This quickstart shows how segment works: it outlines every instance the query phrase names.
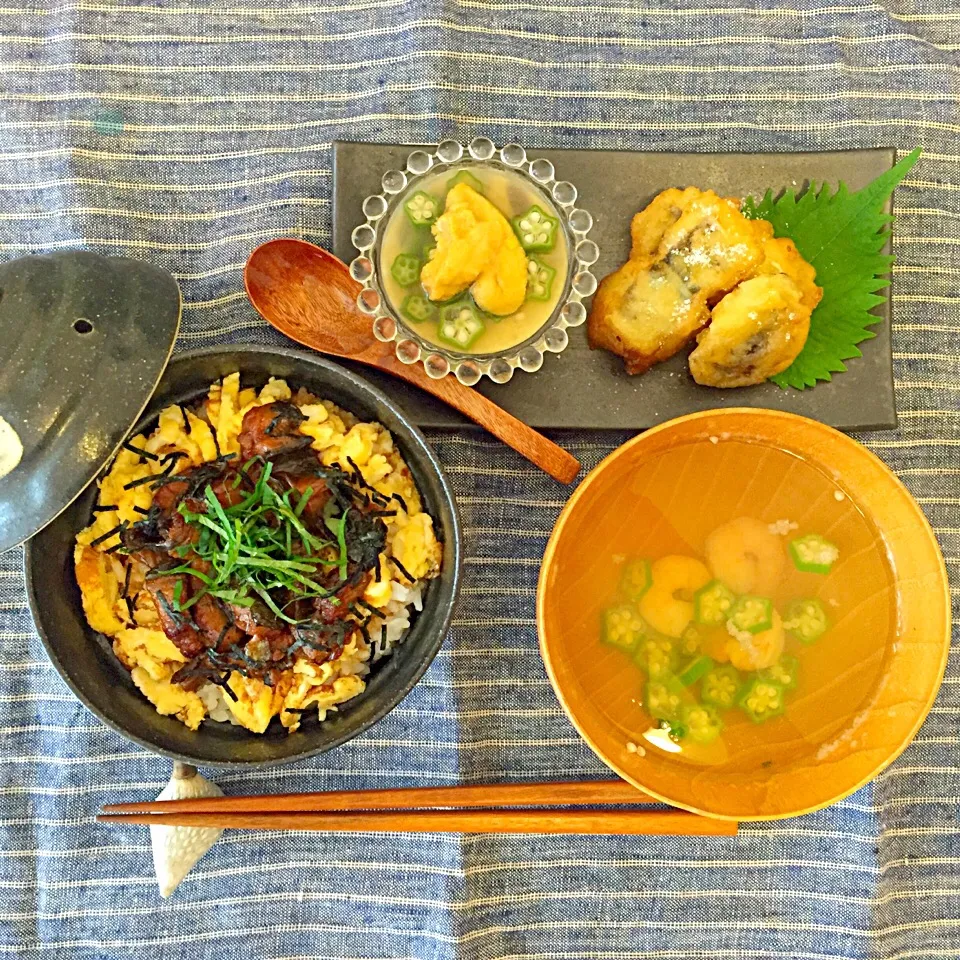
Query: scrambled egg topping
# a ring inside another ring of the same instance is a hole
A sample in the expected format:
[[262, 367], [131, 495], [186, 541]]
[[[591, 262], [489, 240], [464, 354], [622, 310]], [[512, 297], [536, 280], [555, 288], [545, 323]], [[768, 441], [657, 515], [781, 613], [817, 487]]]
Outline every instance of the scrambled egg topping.
[[496, 206], [467, 184], [461, 183], [455, 185], [448, 193], [444, 212], [432, 227], [437, 244], [421, 272], [421, 281], [430, 299], [434, 301], [449, 300], [469, 287], [477, 306], [485, 312], [499, 316], [511, 315], [521, 307], [526, 297], [527, 275], [527, 258], [507, 219]]
[[[397, 493], [408, 507], [385, 519], [388, 545], [381, 555], [382, 579], [372, 579], [363, 596], [370, 605], [382, 610], [392, 600], [394, 585], [409, 586], [390, 559], [395, 556], [414, 579], [434, 577], [439, 571], [442, 551], [409, 470], [387, 430], [379, 424], [362, 422], [327, 400], [298, 401], [284, 380], [271, 379], [260, 391], [240, 389], [238, 372], [211, 386], [201, 417], [176, 405], [163, 409], [154, 433], [132, 437], [128, 444], [159, 456], [179, 451], [186, 456], [176, 462], [175, 473], [217, 458], [217, 452], [239, 452], [239, 435], [244, 414], [253, 407], [279, 400], [294, 400], [308, 419], [300, 426], [325, 464], [348, 468], [348, 457], [357, 465], [366, 482], [386, 496]], [[93, 546], [94, 542], [122, 522], [136, 523], [153, 501], [149, 484], [127, 487], [130, 483], [157, 473], [157, 464], [126, 448], [121, 450], [108, 474], [100, 482], [99, 506], [118, 509], [98, 512], [93, 522], [76, 537], [75, 569], [86, 617], [91, 628], [112, 638], [114, 652], [143, 694], [162, 715], [174, 715], [191, 729], [196, 729], [210, 710], [211, 698], [170, 682], [186, 659], [162, 631], [154, 605], [137, 574], [130, 577], [126, 596], [135, 597], [129, 607], [121, 589], [126, 575], [123, 559], [106, 551], [119, 541], [115, 535]], [[224, 698], [235, 723], [262, 734], [275, 715], [290, 732], [298, 727], [304, 709], [316, 707], [320, 717], [363, 691], [372, 651], [361, 636], [353, 635], [338, 658], [319, 665], [303, 657], [296, 660], [292, 671], [273, 687], [235, 672], [226, 681], [237, 699]]]

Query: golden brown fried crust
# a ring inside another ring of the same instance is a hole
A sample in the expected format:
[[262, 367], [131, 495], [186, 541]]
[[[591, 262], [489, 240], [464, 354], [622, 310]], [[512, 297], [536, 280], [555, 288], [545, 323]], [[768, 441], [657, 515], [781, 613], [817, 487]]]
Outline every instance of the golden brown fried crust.
[[744, 217], [735, 201], [720, 197], [713, 191], [690, 187], [684, 190], [670, 189], [657, 196], [648, 207], [634, 217], [631, 226], [631, 259], [645, 260], [648, 266], [666, 262], [693, 288], [692, 292], [703, 292], [709, 301], [726, 292], [761, 262], [763, 236], [756, 223]]
[[595, 297], [588, 323], [590, 347], [607, 349], [625, 359], [628, 374], [641, 373], [678, 352], [709, 322], [709, 305], [761, 264], [764, 234], [740, 213], [736, 203], [712, 192], [692, 188], [665, 190], [632, 219], [631, 229], [632, 245], [630, 260], [602, 282]]
[[661, 192], [643, 209], [634, 216], [631, 222], [631, 237], [632, 245], [629, 257], [636, 260], [655, 259], [659, 247], [667, 230], [679, 220], [684, 208], [700, 191], [693, 187], [683, 190], [672, 188]]
[[[641, 373], [678, 352], [696, 336], [700, 345], [691, 356], [691, 370], [698, 382], [716, 386], [738, 386], [758, 383], [788, 367], [807, 339], [810, 315], [822, 296], [813, 267], [804, 260], [790, 239], [774, 237], [770, 222], [744, 218], [737, 202], [694, 187], [662, 191], [631, 222], [632, 247], [629, 260], [600, 284], [587, 322], [590, 347], [606, 349], [624, 358], [628, 374]], [[764, 278], [763, 282], [751, 284], [741, 297], [732, 295], [753, 278]]]
[[643, 373], [653, 365], [667, 359], [684, 347], [710, 319], [705, 300], [701, 295], [690, 296], [685, 286], [670, 269], [651, 271], [635, 260], [628, 260], [623, 266], [601, 282], [595, 295], [588, 326], [588, 340], [592, 349], [603, 348], [623, 357], [629, 374]]
[[785, 370], [795, 359], [805, 345], [809, 331], [811, 311], [803, 302], [804, 290], [786, 273], [771, 273], [751, 278], [741, 283], [714, 307], [710, 324], [698, 337], [698, 344], [689, 357], [690, 372], [698, 384], [720, 388], [729, 388], [755, 385]]
[[754, 272], [754, 276], [781, 274], [788, 276], [797, 286], [801, 292], [801, 302], [811, 312], [820, 302], [823, 292], [815, 283], [815, 269], [803, 259], [792, 240], [788, 238], [773, 238], [770, 224], [763, 220], [754, 222], [770, 228], [771, 235], [763, 244], [763, 259]]

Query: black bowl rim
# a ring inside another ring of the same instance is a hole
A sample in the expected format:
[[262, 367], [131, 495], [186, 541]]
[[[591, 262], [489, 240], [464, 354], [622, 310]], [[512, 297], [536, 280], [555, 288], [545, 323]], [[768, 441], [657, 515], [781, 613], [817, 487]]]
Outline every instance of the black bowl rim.
[[[258, 770], [289, 764], [325, 753], [362, 734], [378, 723], [406, 697], [430, 667], [449, 630], [459, 595], [461, 559], [461, 531], [456, 502], [448, 480], [436, 456], [418, 427], [389, 397], [357, 374], [316, 354], [279, 347], [261, 347], [253, 345], [227, 345], [202, 348], [175, 354], [156, 385], [177, 363], [201, 357], [228, 354], [266, 354], [304, 362], [352, 381], [353, 385], [390, 410], [404, 425], [418, 443], [425, 462], [434, 472], [451, 514], [450, 529], [444, 529], [444, 549], [453, 549], [451, 596], [436, 632], [436, 638], [407, 683], [377, 706], [368, 720], [356, 729], [346, 731], [329, 742], [287, 756], [257, 761], [210, 760], [168, 750], [132, 733], [103, 713], [77, 688], [37, 617], [37, 610], [41, 605], [33, 576], [32, 537], [24, 544], [24, 573], [31, 617], [46, 653], [57, 672], [80, 702], [105, 724], [128, 740], [152, 752], [173, 760], [201, 766], [229, 770]], [[144, 419], [156, 416], [152, 408], [154, 391], [130, 430]], [[91, 484], [100, 476], [99, 472], [91, 480]], [[103, 467], [112, 463], [112, 455]]]

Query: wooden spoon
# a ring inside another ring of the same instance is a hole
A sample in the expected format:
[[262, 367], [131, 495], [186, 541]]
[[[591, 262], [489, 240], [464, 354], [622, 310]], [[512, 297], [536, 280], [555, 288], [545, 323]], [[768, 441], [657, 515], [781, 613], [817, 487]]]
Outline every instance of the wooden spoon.
[[347, 265], [324, 249], [302, 240], [284, 238], [267, 242], [252, 252], [244, 271], [245, 286], [252, 304], [268, 323], [293, 340], [325, 354], [362, 362], [401, 378], [438, 397], [480, 425], [561, 483], [572, 483], [581, 465], [574, 457], [476, 391], [450, 376], [439, 379], [430, 378], [420, 363], [407, 365], [396, 359], [393, 343], [380, 343], [372, 334], [370, 318], [362, 313], [355, 302], [362, 287], [350, 276]]

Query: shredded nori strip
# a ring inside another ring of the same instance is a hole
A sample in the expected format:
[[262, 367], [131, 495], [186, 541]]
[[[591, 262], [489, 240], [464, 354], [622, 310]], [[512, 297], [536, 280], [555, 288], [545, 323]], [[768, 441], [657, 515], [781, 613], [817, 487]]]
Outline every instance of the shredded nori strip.
[[219, 443], [216, 429], [210, 424], [210, 430], [213, 441], [215, 447], [216, 459], [220, 460], [222, 453]]
[[168, 615], [175, 626], [179, 629], [191, 622], [189, 615], [185, 616], [183, 612], [174, 608], [161, 589], [155, 595], [157, 601], [163, 608], [164, 612]]
[[121, 591], [121, 596], [128, 599], [128, 593], [132, 569], [132, 564], [128, 561], [126, 568], [125, 575]]
[[118, 505], [97, 505], [92, 508], [92, 512], [95, 513], [115, 511], [119, 509]]
[[386, 619], [386, 613], [363, 600], [361, 597], [356, 600], [356, 605], [363, 608], [373, 616], [383, 619]]
[[136, 505], [133, 505], [132, 509], [136, 512], [144, 516], [149, 515], [150, 511]]
[[380, 582], [382, 579], [382, 563], [381, 556], [378, 552], [376, 559], [374, 573], [375, 578], [375, 582]]
[[412, 584], [416, 582], [416, 579], [411, 575], [397, 558], [392, 556], [390, 559], [404, 577]]
[[188, 457], [187, 453], [180, 451], [173, 451], [160, 458], [161, 462], [174, 461]]
[[160, 458], [156, 455], [134, 445], [126, 441], [124, 441], [121, 445], [126, 451], [139, 455], [141, 462], [144, 460], [158, 461]]
[[238, 702], [238, 698], [228, 683], [229, 678], [229, 674], [225, 674], [219, 677], [217, 683], [234, 702]]
[[125, 596], [124, 599], [128, 610], [129, 618], [131, 622], [135, 622], [134, 605], [132, 598], [128, 596]]
[[133, 480], [124, 485], [123, 489], [126, 490], [132, 489], [160, 479], [166, 479], [168, 475], [165, 471], [158, 474], [151, 474], [141, 478]]
[[184, 426], [185, 431], [189, 436], [192, 432], [192, 425], [189, 419], [186, 408], [183, 406], [179, 406]]
[[292, 708], [284, 707], [282, 712], [293, 714], [301, 714], [305, 712], [307, 708]]
[[356, 481], [361, 487], [370, 492], [370, 499], [380, 506], [384, 506], [388, 503], [388, 499], [365, 480], [360, 469], [353, 459], [349, 456], [345, 458], [352, 469]]
[[409, 513], [408, 507], [403, 497], [396, 493], [391, 494], [391, 499], [395, 500], [399, 505], [405, 513]]
[[349, 455], [345, 459], [353, 472], [359, 479], [359, 483], [370, 490], [369, 484], [364, 480], [357, 464]]
[[110, 547], [103, 551], [106, 554], [111, 554], [117, 552], [121, 547], [122, 545], [119, 541], [118, 543]]
[[165, 465], [160, 475], [164, 479], [169, 477], [172, 473], [176, 466], [177, 458], [170, 459], [164, 458], [165, 462]]
[[95, 547], [109, 539], [113, 536], [121, 533], [126, 528], [127, 524], [125, 521], [118, 525], [90, 542], [90, 547]]

